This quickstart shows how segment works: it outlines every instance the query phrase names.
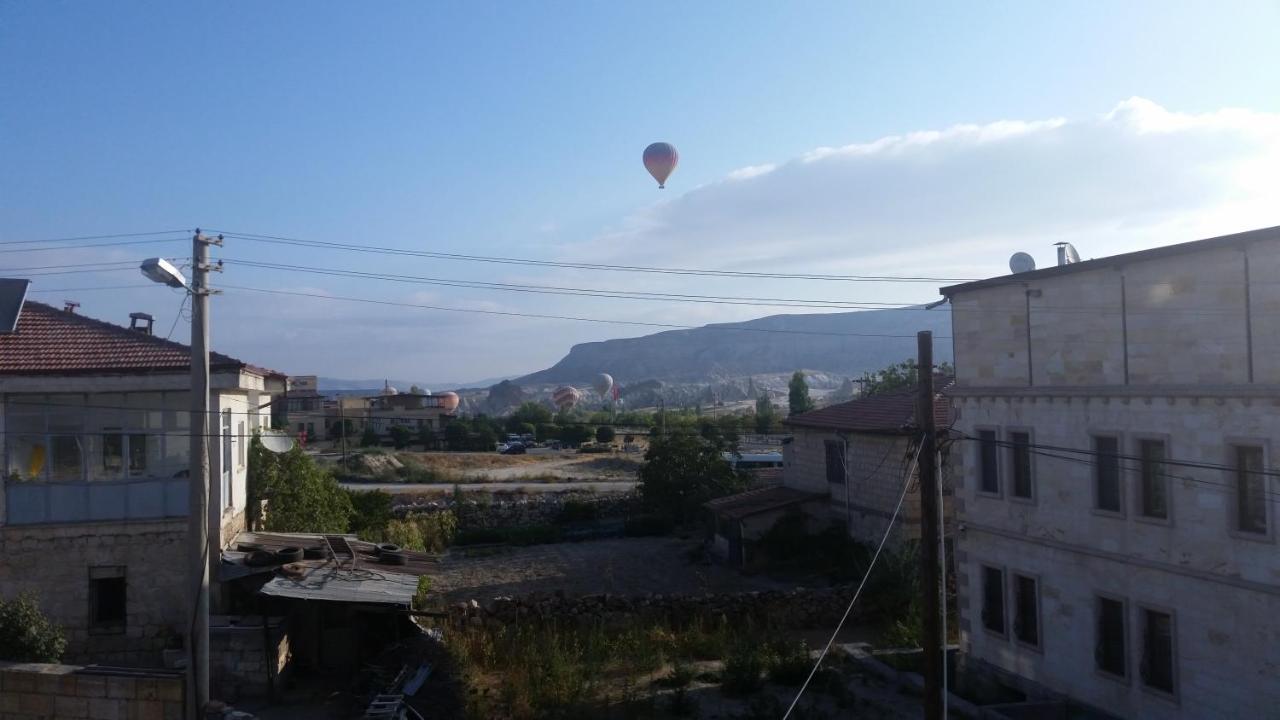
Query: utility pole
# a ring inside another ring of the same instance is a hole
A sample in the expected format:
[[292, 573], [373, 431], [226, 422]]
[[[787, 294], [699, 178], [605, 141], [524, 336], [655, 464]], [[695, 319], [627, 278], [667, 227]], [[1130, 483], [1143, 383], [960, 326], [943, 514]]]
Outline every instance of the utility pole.
[[340, 432], [342, 451], [342, 466], [345, 472], [348, 467], [347, 462], [347, 441], [345, 415], [345, 407], [341, 394], [338, 398], [340, 414]]
[[941, 517], [942, 500], [937, 464], [936, 421], [934, 412], [933, 352], [931, 331], [922, 331], [917, 334], [919, 391], [917, 411], [921, 433], [919, 460], [921, 522], [921, 577], [923, 618], [924, 692], [925, 720], [944, 720], [945, 714], [945, 639], [943, 635], [945, 606], [944, 597], [943, 570], [940, 563], [942, 538]]
[[208, 238], [197, 229], [193, 237], [193, 279], [190, 287], [192, 311], [191, 347], [191, 402], [190, 471], [188, 530], [190, 610], [191, 615], [187, 638], [187, 720], [202, 720], [209, 700], [209, 601], [210, 567], [216, 560], [211, 544], [218, 540], [210, 534], [211, 512], [209, 505], [210, 483], [210, 462], [209, 445], [211, 437], [209, 361], [209, 297], [212, 293], [208, 286], [210, 245], [222, 246], [222, 237]]

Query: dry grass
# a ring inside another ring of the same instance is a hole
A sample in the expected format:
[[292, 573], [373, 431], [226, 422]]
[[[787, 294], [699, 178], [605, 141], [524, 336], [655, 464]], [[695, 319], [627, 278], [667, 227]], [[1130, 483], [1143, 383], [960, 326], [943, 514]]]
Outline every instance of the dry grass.
[[553, 456], [525, 455], [504, 455], [492, 453], [433, 452], [429, 453], [409, 452], [401, 452], [396, 454], [402, 461], [407, 458], [429, 469], [443, 471], [469, 471], [495, 469], [538, 464], [557, 458]]

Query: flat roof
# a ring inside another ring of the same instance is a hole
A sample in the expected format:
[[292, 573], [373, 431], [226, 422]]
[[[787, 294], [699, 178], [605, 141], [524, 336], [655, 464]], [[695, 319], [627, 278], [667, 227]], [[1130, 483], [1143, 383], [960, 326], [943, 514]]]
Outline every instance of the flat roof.
[[992, 287], [1111, 267], [1116, 267], [1181, 255], [1232, 247], [1242, 247], [1251, 243], [1270, 240], [1280, 240], [1280, 225], [1211, 238], [1186, 242], [1063, 265], [1057, 265], [1043, 269], [994, 277], [940, 288], [940, 294], [949, 298], [956, 294]]

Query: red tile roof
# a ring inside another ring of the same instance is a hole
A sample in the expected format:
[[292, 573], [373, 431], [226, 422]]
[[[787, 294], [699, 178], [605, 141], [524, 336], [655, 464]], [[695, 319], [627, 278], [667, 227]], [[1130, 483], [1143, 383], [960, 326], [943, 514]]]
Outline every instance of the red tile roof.
[[[916, 424], [916, 387], [857, 399], [789, 417], [782, 422], [789, 426], [855, 432], [880, 433], [899, 433]], [[952, 378], [937, 377], [935, 381], [936, 395], [934, 405], [935, 421], [940, 428], [949, 426], [952, 422], [951, 401], [942, 394], [953, 382]]]
[[794, 488], [779, 486], [756, 489], [715, 499], [703, 504], [716, 515], [733, 519], [738, 519], [811, 501], [826, 499], [824, 495], [804, 492]]
[[[0, 375], [44, 375], [100, 373], [190, 372], [189, 346], [36, 302], [26, 302], [22, 310], [15, 334], [0, 334]], [[265, 376], [274, 376], [280, 373], [251, 366], [237, 359], [217, 353], [210, 353], [211, 371], [244, 370]]]

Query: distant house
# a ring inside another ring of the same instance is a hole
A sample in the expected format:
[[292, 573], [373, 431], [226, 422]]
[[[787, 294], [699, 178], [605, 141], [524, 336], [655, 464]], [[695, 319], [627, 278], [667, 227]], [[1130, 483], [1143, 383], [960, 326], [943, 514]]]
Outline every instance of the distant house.
[[380, 395], [365, 398], [364, 424], [382, 437], [389, 435], [391, 428], [397, 426], [407, 427], [416, 433], [424, 429], [434, 434], [440, 432], [455, 415], [454, 407], [446, 396], [423, 393], [401, 392], [387, 385]]
[[[127, 328], [30, 301], [22, 310], [15, 334], [0, 335], [0, 428], [3, 432], [5, 472], [0, 481], [0, 595], [34, 591], [52, 620], [67, 629], [69, 660], [156, 666], [166, 645], [178, 641], [186, 626], [186, 527], [190, 431], [190, 348], [152, 335], [149, 321]], [[247, 437], [270, 421], [264, 406], [283, 389], [284, 376], [214, 352], [211, 358], [212, 409], [210, 522], [223, 546], [245, 526]]]
[[288, 377], [285, 401], [287, 416], [286, 421], [290, 430], [301, 436], [305, 433], [305, 437], [311, 440], [324, 437], [327, 433], [326, 422], [326, 399], [318, 390], [318, 378], [314, 374]]

